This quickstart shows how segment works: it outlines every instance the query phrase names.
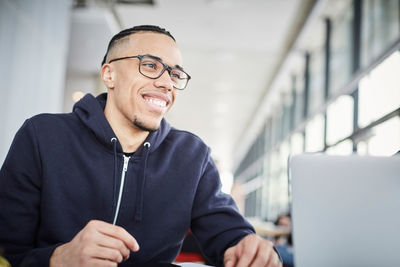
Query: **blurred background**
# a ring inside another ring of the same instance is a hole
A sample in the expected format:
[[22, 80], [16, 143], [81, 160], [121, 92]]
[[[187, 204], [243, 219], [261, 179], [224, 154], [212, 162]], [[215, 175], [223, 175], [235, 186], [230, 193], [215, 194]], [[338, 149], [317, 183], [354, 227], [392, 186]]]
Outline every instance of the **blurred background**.
[[25, 119], [41, 112], [70, 112], [74, 103], [87, 93], [98, 94], [106, 90], [99, 78], [100, 65], [110, 38], [121, 29], [142, 24], [153, 24], [164, 27], [174, 35], [182, 51], [185, 69], [192, 77], [187, 89], [181, 92], [167, 118], [174, 127], [194, 132], [210, 146], [220, 169], [225, 191], [233, 194], [241, 210], [247, 217], [265, 221], [273, 221], [290, 210], [290, 181], [287, 175], [287, 163], [289, 155], [307, 152], [324, 152], [344, 155], [352, 153], [378, 155], [391, 155], [400, 149], [400, 0], [137, 0], [0, 0], [0, 162], [4, 160], [14, 135]]

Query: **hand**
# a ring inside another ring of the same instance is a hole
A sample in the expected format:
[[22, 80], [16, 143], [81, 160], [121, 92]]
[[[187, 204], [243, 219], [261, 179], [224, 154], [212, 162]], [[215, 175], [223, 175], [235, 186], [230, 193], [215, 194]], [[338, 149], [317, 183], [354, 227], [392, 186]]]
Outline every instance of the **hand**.
[[69, 242], [56, 248], [50, 258], [50, 267], [73, 266], [116, 266], [121, 262], [129, 258], [130, 250], [135, 252], [139, 250], [139, 246], [136, 240], [125, 230], [121, 227], [110, 224], [102, 221], [92, 220]]
[[273, 243], [267, 240], [263, 239], [255, 234], [249, 234], [244, 238], [236, 245], [227, 249], [224, 255], [224, 263], [225, 267], [231, 267], [235, 266], [238, 267], [253, 266], [282, 267], [279, 256], [275, 251], [273, 247]]

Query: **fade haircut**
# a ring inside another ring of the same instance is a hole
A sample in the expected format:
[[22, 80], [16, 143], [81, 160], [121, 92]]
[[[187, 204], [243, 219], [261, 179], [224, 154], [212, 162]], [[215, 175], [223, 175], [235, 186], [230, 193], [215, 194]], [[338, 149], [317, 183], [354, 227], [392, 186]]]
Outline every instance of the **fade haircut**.
[[106, 59], [110, 50], [123, 38], [132, 34], [140, 32], [155, 32], [167, 35], [168, 36], [174, 40], [174, 42], [176, 42], [175, 38], [172, 36], [170, 32], [158, 26], [152, 25], [139, 25], [141, 26], [136, 26], [120, 31], [120, 32], [113, 36], [108, 45], [108, 47], [105, 55], [102, 61], [101, 65], [105, 64], [106, 63]]

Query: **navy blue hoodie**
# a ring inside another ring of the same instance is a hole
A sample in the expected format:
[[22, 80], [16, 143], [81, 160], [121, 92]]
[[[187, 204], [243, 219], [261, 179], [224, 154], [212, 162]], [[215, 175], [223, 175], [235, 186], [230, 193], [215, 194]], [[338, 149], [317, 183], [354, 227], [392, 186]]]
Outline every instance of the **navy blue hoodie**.
[[200, 243], [206, 256], [217, 265], [222, 265], [224, 251], [254, 230], [238, 212], [233, 200], [227, 195], [222, 193], [218, 172], [210, 156], [210, 150], [196, 135], [173, 128], [163, 119], [159, 130], [150, 133], [142, 146], [129, 158], [124, 159], [122, 147], [104, 115], [104, 109], [107, 95], [103, 94], [95, 98], [91, 95], [87, 95], [75, 105], [72, 114], [42, 114], [26, 120], [16, 135], [0, 172], [0, 246], [5, 250], [5, 256], [13, 266], [47, 266], [54, 248], [69, 241], [91, 220], [95, 219], [120, 225], [136, 238], [141, 250], [132, 254], [127, 263], [172, 262], [178, 253], [186, 232], [190, 228]]

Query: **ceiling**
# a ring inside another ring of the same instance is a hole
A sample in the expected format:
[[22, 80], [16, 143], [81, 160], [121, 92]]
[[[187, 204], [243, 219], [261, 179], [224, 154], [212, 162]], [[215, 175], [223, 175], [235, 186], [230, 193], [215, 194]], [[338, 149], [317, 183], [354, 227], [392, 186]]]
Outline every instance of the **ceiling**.
[[168, 121], [175, 127], [193, 132], [202, 138], [212, 149], [212, 156], [219, 161], [221, 169], [231, 171], [235, 166], [234, 160], [239, 147], [246, 143], [245, 132], [270, 83], [301, 26], [305, 16], [314, 1], [302, 0], [152, 0], [153, 4], [123, 4], [105, 0], [81, 1], [84, 7], [74, 9], [72, 15], [70, 50], [68, 58], [68, 72], [64, 108], [69, 111], [73, 103], [70, 96], [76, 91], [99, 93], [95, 88], [99, 87], [98, 71], [109, 40], [120, 29], [142, 24], [154, 24], [166, 28], [174, 35], [183, 55], [184, 67], [192, 77], [186, 90], [179, 92], [175, 105], [167, 116]]

